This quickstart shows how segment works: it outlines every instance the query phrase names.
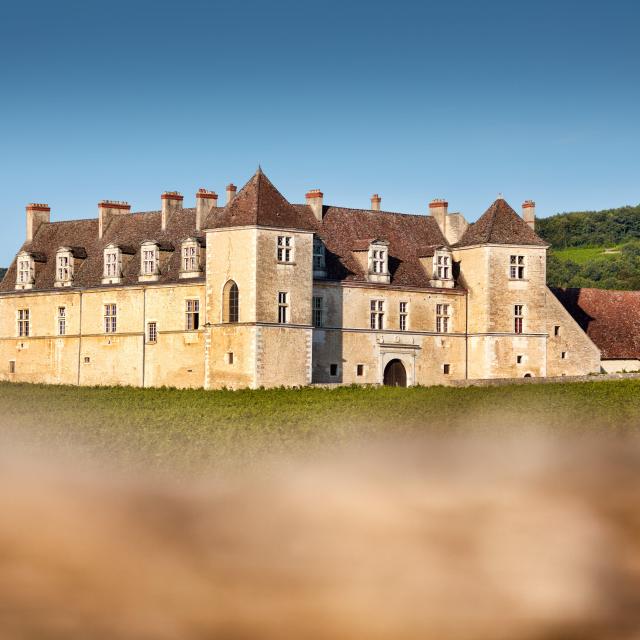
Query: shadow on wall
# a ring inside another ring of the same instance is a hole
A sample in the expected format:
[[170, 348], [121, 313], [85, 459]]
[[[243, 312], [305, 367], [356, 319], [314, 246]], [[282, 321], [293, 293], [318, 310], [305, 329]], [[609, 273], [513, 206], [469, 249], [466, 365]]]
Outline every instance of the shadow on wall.
[[312, 376], [312, 382], [324, 384], [342, 383], [344, 379], [344, 370], [345, 360], [343, 354], [343, 332], [338, 328], [343, 326], [343, 313], [344, 299], [342, 287], [331, 287], [324, 296], [324, 310], [325, 328], [313, 328], [312, 361], [313, 365]]

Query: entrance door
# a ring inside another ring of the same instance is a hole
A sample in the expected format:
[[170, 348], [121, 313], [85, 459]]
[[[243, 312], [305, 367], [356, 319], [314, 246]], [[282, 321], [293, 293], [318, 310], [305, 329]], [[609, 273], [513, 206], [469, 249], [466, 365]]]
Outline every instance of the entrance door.
[[384, 373], [384, 385], [388, 386], [407, 387], [406, 375], [406, 371], [404, 366], [400, 360], [394, 359], [389, 362], [386, 367]]

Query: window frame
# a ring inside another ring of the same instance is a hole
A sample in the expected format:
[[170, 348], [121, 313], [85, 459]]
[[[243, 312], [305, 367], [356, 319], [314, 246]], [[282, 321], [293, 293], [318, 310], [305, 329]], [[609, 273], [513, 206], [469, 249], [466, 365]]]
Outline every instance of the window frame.
[[378, 331], [384, 330], [385, 303], [385, 299], [381, 298], [372, 298], [370, 301], [370, 321], [369, 325], [371, 330]]
[[[103, 279], [111, 279], [113, 280], [122, 278], [122, 252], [119, 247], [109, 246], [104, 249], [103, 256]], [[113, 273], [109, 273], [112, 269]]]
[[324, 296], [312, 296], [312, 322], [313, 326], [317, 328], [321, 328], [325, 326], [324, 301]]
[[450, 254], [443, 252], [439, 252], [437, 251], [435, 255], [435, 275], [438, 280], [450, 280], [453, 278], [452, 271], [452, 258]]
[[182, 274], [198, 274], [202, 272], [201, 251], [200, 243], [195, 239], [188, 239], [182, 242], [180, 261]]
[[144, 277], [151, 277], [159, 275], [159, 264], [160, 260], [158, 244], [151, 242], [141, 244], [140, 259], [140, 275]]
[[72, 252], [70, 249], [63, 248], [58, 250], [56, 253], [55, 261], [55, 284], [62, 285], [67, 285], [72, 283], [74, 278], [74, 260]]
[[323, 242], [319, 237], [314, 235], [313, 240], [313, 271], [316, 273], [326, 273], [326, 248]]
[[15, 287], [18, 289], [27, 289], [32, 288], [35, 281], [35, 260], [33, 256], [27, 252], [20, 252], [16, 259], [16, 278]]
[[104, 321], [103, 326], [105, 334], [113, 334], [117, 333], [117, 303], [105, 303], [103, 309], [103, 319]]
[[451, 305], [448, 303], [436, 303], [436, 333], [443, 334], [451, 333], [452, 325], [452, 320]]
[[289, 313], [290, 305], [289, 292], [285, 291], [278, 291], [278, 324], [290, 324], [290, 311]]
[[200, 327], [200, 298], [189, 298], [185, 300], [185, 331], [198, 331]]
[[511, 254], [509, 264], [509, 280], [526, 280], [526, 266], [525, 255], [521, 254]]
[[408, 331], [409, 311], [409, 302], [403, 300], [399, 302], [399, 331]]
[[514, 333], [519, 335], [524, 333], [525, 304], [515, 304], [513, 308], [514, 328]]
[[31, 337], [31, 328], [30, 324], [31, 320], [30, 312], [30, 308], [25, 308], [17, 309], [17, 333], [18, 337], [22, 338]]
[[58, 306], [57, 323], [57, 336], [66, 336], [66, 323], [67, 317], [66, 310], [67, 310], [66, 306]]
[[276, 242], [276, 258], [278, 263], [283, 264], [290, 264], [294, 263], [294, 236], [290, 235], [278, 235]]
[[157, 326], [157, 321], [147, 321], [147, 344], [157, 344], [158, 333]]

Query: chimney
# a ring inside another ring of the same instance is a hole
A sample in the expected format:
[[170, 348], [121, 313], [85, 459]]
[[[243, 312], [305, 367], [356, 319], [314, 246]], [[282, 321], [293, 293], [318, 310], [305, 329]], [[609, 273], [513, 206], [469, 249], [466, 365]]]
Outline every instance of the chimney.
[[321, 222], [323, 218], [323, 193], [318, 189], [311, 189], [306, 194], [306, 204], [310, 207], [313, 212], [316, 219]]
[[174, 191], [172, 192], [163, 192], [161, 196], [162, 209], [161, 222], [161, 230], [166, 230], [169, 219], [174, 212], [182, 207], [183, 203], [183, 196], [178, 192]]
[[380, 211], [381, 199], [381, 197], [377, 194], [373, 194], [371, 197], [371, 210], [378, 211]]
[[535, 231], [535, 202], [531, 200], [525, 200], [522, 205], [522, 216], [525, 222], [531, 229]]
[[26, 238], [27, 242], [31, 242], [39, 227], [44, 223], [50, 223], [50, 208], [48, 204], [36, 203], [31, 203], [26, 206], [26, 219], [27, 227]]
[[227, 205], [232, 201], [236, 194], [237, 188], [233, 183], [230, 183], [226, 188], [226, 194], [227, 198], [226, 203]]
[[448, 202], [443, 199], [434, 199], [429, 204], [430, 214], [434, 217], [438, 224], [442, 233], [446, 236], [446, 222], [448, 210]]
[[212, 208], [217, 207], [218, 196], [215, 192], [200, 188], [196, 194], [196, 229], [197, 231], [201, 230], [203, 224]]
[[98, 203], [99, 236], [99, 238], [102, 238], [114, 216], [130, 213], [131, 206], [128, 202], [119, 201], [103, 200]]

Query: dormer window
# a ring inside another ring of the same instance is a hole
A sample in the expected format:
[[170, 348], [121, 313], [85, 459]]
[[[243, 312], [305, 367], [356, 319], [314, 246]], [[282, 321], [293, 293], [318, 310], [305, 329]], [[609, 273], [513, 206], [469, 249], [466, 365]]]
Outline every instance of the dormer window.
[[25, 252], [21, 252], [17, 258], [17, 266], [16, 289], [32, 289], [35, 279], [35, 262], [33, 256]]
[[442, 288], [450, 288], [454, 286], [452, 253], [447, 248], [442, 247], [434, 252], [433, 259], [432, 278], [430, 282], [431, 286]]
[[181, 269], [180, 278], [195, 277], [201, 275], [202, 270], [201, 263], [201, 247], [199, 241], [194, 238], [189, 238], [182, 243], [181, 258]]
[[156, 280], [159, 275], [159, 248], [157, 244], [153, 242], [146, 242], [142, 244], [141, 251], [141, 271], [140, 280]]
[[56, 273], [55, 286], [58, 287], [71, 286], [73, 281], [74, 269], [74, 258], [71, 249], [67, 248], [60, 248], [56, 254]]
[[377, 240], [370, 243], [368, 255], [368, 281], [389, 283], [390, 279], [388, 264], [388, 245], [387, 241]]
[[314, 236], [313, 245], [313, 276], [319, 278], [326, 277], [326, 252], [324, 244], [320, 238]]
[[110, 244], [105, 248], [103, 257], [104, 265], [102, 284], [119, 284], [122, 279], [122, 250], [116, 245]]

